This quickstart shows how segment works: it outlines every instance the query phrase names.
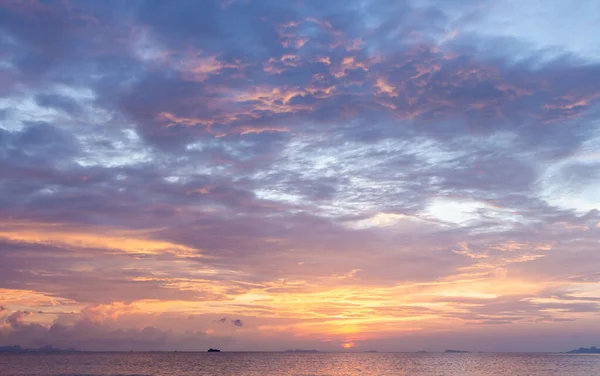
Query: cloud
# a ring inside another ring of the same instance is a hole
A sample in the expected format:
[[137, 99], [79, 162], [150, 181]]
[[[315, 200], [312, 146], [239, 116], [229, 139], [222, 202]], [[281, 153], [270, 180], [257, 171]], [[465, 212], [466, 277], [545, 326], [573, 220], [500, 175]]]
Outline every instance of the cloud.
[[54, 108], [61, 110], [67, 113], [77, 115], [81, 110], [79, 106], [76, 101], [71, 98], [65, 96], [54, 94], [40, 94], [35, 97], [36, 103], [40, 106]]
[[[62, 348], [75, 348], [79, 350], [99, 350], [128, 351], [134, 348], [150, 350], [168, 350], [170, 346], [192, 350], [203, 350], [208, 343], [206, 335], [202, 332], [190, 331], [178, 335], [149, 326], [139, 329], [116, 329], [101, 323], [94, 323], [84, 320], [67, 325], [56, 323], [46, 326], [33, 323], [25, 323], [21, 318], [24, 314], [19, 311], [10, 316], [20, 318], [15, 322], [11, 322], [10, 328], [0, 327], [0, 343], [7, 344], [18, 344], [24, 347], [39, 347], [51, 344], [55, 347]], [[217, 339], [212, 340], [222, 344], [227, 343], [227, 339]]]
[[17, 311], [13, 313], [6, 319], [6, 323], [12, 328], [19, 328], [25, 326], [25, 317], [26, 317], [32, 314], [31, 312], [27, 311]]
[[[230, 320], [231, 324], [238, 327], [242, 327], [243, 325], [243, 321], [239, 319], [232, 319], [234, 320]], [[227, 318], [225, 317], [222, 318], [218, 320], [214, 320], [215, 323], [218, 323], [223, 324], [227, 322]]]
[[241, 327], [245, 324], [239, 319], [234, 319], [236, 320], [231, 320], [231, 322], [233, 325], [239, 327]]

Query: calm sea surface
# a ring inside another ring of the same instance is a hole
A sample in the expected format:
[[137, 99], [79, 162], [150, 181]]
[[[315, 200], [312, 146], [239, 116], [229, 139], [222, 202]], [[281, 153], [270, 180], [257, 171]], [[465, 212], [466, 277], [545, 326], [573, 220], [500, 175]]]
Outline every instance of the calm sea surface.
[[0, 376], [20, 375], [51, 375], [55, 376], [92, 375], [178, 376], [197, 375], [361, 375], [409, 375], [413, 376], [432, 375], [471, 375], [478, 376], [501, 375], [519, 375], [536, 376], [543, 375], [600, 376], [600, 355], [530, 354], [406, 354], [375, 353], [333, 354], [329, 353], [307, 354], [279, 353], [105, 353], [37, 354], [14, 354], [0, 353]]

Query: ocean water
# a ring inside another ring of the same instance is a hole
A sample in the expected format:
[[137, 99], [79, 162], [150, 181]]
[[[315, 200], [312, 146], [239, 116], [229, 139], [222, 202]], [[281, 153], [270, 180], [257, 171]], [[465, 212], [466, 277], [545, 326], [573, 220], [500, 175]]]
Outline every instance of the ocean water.
[[353, 375], [404, 375], [419, 376], [432, 375], [488, 376], [492, 375], [529, 376], [600, 376], [600, 355], [534, 354], [499, 354], [486, 353], [454, 354], [362, 353], [323, 353], [309, 354], [287, 353], [223, 353], [114, 353], [16, 354], [0, 353], [0, 376], [42, 375], [49, 376], [109, 376], [131, 376], [246, 375], [312, 375]]

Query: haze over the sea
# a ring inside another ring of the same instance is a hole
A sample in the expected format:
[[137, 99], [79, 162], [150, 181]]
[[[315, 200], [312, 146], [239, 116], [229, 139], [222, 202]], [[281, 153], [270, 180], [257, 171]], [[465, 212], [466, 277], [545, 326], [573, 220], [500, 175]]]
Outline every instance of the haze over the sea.
[[600, 345], [600, 47], [597, 36], [600, 13], [599, 1], [433, 0], [179, 0], [175, 1], [61, 0], [2, 0], [0, 12], [0, 346], [75, 348], [81, 350], [222, 350], [417, 351], [562, 351]]

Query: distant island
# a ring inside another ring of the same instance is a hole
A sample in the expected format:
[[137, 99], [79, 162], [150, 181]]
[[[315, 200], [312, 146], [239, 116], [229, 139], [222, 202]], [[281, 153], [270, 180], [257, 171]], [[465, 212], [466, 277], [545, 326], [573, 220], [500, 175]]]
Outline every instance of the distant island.
[[222, 352], [220, 351], [222, 350], [218, 349], [211, 348], [206, 351], [208, 352]]
[[457, 350], [456, 350], [449, 349], [444, 352], [445, 353], [469, 353], [469, 351]]
[[45, 346], [35, 349], [27, 348], [23, 348], [17, 344], [12, 346], [0, 346], [0, 352], [13, 352], [17, 353], [22, 352], [42, 352], [46, 353], [51, 352], [76, 352], [77, 350], [72, 348], [68, 349], [64, 349], [56, 348], [52, 346]]
[[283, 352], [288, 353], [318, 353], [319, 351], [314, 349], [310, 350], [292, 349], [288, 350], [286, 350]]
[[597, 346], [591, 346], [593, 347], [587, 348], [581, 347], [581, 348], [567, 352], [567, 353], [572, 354], [600, 354], [600, 348], [595, 347]]

